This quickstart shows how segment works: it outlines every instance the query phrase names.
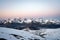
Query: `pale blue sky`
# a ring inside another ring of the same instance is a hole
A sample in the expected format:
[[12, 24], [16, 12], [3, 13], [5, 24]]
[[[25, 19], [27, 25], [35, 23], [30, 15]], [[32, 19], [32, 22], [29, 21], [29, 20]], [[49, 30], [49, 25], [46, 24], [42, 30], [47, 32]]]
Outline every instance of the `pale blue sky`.
[[[18, 16], [20, 16], [25, 17], [26, 15], [26, 17], [29, 16], [48, 16], [46, 15], [54, 16], [52, 15], [56, 16], [60, 15], [60, 0], [0, 0], [0, 8], [1, 14], [0, 12], [0, 17], [7, 17], [9, 16], [10, 17], [15, 16], [13, 17]], [[7, 16], [7, 14], [10, 14], [10, 16], [9, 15]], [[12, 13], [13, 13], [13, 14], [12, 15]], [[5, 14], [5, 15], [4, 16], [4, 14]], [[19, 14], [20, 14], [21, 15], [19, 15]], [[28, 16], [28, 14], [29, 14], [29, 15]]]

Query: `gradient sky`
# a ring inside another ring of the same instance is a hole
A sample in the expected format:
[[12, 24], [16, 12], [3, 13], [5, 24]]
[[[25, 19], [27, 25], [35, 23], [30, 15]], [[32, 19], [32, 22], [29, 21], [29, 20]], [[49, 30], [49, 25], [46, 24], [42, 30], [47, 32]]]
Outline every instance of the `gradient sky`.
[[31, 16], [36, 17], [50, 17], [50, 16], [54, 17], [58, 16], [56, 17], [60, 17], [60, 0], [0, 0], [0, 17], [33, 17]]

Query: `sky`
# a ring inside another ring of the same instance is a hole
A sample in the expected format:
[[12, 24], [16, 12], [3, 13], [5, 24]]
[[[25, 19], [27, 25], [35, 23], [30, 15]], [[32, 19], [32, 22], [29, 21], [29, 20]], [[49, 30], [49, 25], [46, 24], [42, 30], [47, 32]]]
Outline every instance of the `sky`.
[[8, 17], [6, 18], [11, 17], [49, 17], [53, 18], [56, 17], [54, 18], [58, 17], [59, 19], [60, 15], [60, 0], [0, 0], [0, 16], [1, 18], [5, 18]]

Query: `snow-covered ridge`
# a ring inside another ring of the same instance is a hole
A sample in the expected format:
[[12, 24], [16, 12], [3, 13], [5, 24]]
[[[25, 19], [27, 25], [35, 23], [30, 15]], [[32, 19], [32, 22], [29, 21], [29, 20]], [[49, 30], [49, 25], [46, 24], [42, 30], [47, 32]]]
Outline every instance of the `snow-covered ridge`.
[[23, 23], [23, 22], [27, 23], [31, 23], [32, 21], [37, 22], [41, 22], [39, 23], [45, 24], [49, 22], [50, 24], [50, 22], [53, 23], [60, 24], [60, 20], [53, 19], [55, 20], [51, 19], [47, 19], [35, 18], [37, 19], [31, 18], [12, 18], [14, 19], [10, 18], [12, 19], [9, 18], [7, 19], [3, 19], [1, 20], [0, 18], [0, 23], [4, 23], [4, 24], [9, 22], [10, 23], [14, 23], [12, 22], [17, 23]]
[[0, 38], [4, 38], [10, 40], [16, 40], [18, 39], [14, 37], [11, 35], [16, 35], [21, 36], [27, 40], [30, 39], [35, 39], [33, 38], [39, 39], [43, 39], [41, 37], [30, 33], [26, 31], [13, 29], [0, 27]]
[[[56, 29], [44, 29], [46, 30], [42, 33], [47, 35], [43, 36], [46, 38], [43, 38], [38, 35], [37, 35], [30, 33], [30, 32], [35, 31], [37, 30], [29, 30], [29, 32], [28, 31], [20, 30], [13, 29], [9, 28], [6, 28], [0, 27], [0, 38], [3, 38], [9, 40], [23, 40], [21, 39], [25, 40], [29, 40], [33, 39], [34, 40], [34, 39], [45, 40], [60, 40], [60, 28]], [[39, 32], [38, 30], [37, 34]], [[43, 28], [42, 30], [44, 30]], [[40, 29], [40, 31], [41, 31], [41, 30]]]

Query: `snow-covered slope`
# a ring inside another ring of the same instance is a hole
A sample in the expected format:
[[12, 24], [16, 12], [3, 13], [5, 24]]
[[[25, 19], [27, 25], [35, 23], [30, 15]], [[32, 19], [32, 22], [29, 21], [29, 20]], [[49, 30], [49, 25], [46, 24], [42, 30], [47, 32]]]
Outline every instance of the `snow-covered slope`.
[[23, 38], [27, 39], [25, 40], [32, 39], [36, 39], [34, 38], [39, 39], [43, 39], [41, 37], [30, 33], [26, 31], [13, 29], [0, 27], [0, 38], [4, 38], [10, 40], [14, 39], [15, 40], [16, 40], [18, 39], [16, 38], [12, 36], [16, 35], [14, 36], [20, 37], [20, 38], [17, 38], [19, 39], [22, 37]]
[[[28, 40], [34, 39], [47, 40], [60, 40], [60, 28], [56, 29], [45, 29], [44, 35], [45, 34], [47, 35], [43, 36], [46, 38], [43, 38], [37, 35], [31, 33], [27, 31], [21, 30], [19, 30], [7, 28], [0, 27], [0, 38], [3, 38], [9, 40], [23, 40], [21, 39]], [[36, 30], [35, 29], [35, 31], [36, 31]]]
[[47, 40], [60, 40], [60, 28], [56, 29], [46, 29], [46, 32], [44, 32], [48, 35], [45, 36]]

